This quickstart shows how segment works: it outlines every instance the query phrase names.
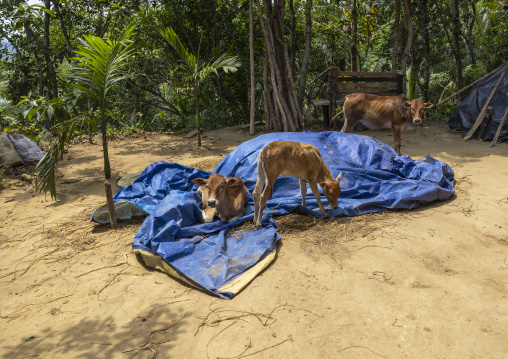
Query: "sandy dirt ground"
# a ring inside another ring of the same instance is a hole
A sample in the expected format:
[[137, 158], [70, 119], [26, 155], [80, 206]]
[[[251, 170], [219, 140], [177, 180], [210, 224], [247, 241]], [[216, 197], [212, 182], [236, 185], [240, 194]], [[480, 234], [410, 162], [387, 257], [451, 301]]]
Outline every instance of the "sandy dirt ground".
[[[161, 272], [145, 267], [131, 250], [131, 242], [140, 225], [140, 220], [121, 223], [117, 230], [87, 222], [90, 212], [105, 203], [101, 145], [73, 144], [58, 167], [58, 201], [53, 201], [37, 193], [31, 184], [3, 190], [0, 196], [0, 358], [412, 358], [508, 358], [508, 143], [489, 148], [490, 143], [463, 140], [443, 123], [428, 121], [423, 127], [403, 134], [402, 152], [416, 159], [429, 155], [447, 163], [455, 170], [456, 194], [451, 199], [409, 211], [394, 211], [326, 221], [310, 217], [291, 215], [277, 220], [282, 238], [275, 261], [232, 300], [223, 300], [188, 286]], [[149, 135], [110, 142], [110, 159], [115, 179], [127, 173], [140, 172], [150, 163], [162, 160], [200, 167], [218, 162], [223, 156], [251, 137], [238, 127], [207, 132], [201, 149], [196, 148], [196, 139], [173, 135]], [[392, 131], [363, 132], [392, 145]]]

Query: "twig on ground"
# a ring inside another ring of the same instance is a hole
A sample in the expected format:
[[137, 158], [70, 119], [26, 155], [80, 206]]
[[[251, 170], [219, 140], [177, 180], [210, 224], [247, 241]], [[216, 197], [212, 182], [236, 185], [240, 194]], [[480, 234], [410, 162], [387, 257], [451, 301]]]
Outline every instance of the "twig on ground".
[[383, 358], [388, 359], [388, 358], [382, 355], [377, 353], [369, 348], [368, 348], [364, 346], [360, 346], [356, 345], [358, 346], [350, 346], [340, 350], [337, 352], [339, 353], [346, 350], [354, 348], [361, 348], [369, 350], [372, 353], [378, 356]]
[[267, 350], [278, 346], [286, 342], [291, 340], [292, 342], [292, 336], [288, 336], [286, 339], [276, 344], [262, 349], [255, 352], [244, 355], [242, 354], [238, 356], [234, 357], [227, 357], [229, 358], [223, 357], [217, 357], [217, 359], [239, 359], [251, 356]]
[[45, 303], [35, 304], [28, 304], [20, 308], [5, 316], [0, 315], [0, 318], [4, 319], [8, 319], [10, 318], [12, 319], [14, 314], [30, 306], [45, 305], [56, 301], [60, 299], [66, 298], [71, 296], [74, 294], [70, 294], [52, 300]]

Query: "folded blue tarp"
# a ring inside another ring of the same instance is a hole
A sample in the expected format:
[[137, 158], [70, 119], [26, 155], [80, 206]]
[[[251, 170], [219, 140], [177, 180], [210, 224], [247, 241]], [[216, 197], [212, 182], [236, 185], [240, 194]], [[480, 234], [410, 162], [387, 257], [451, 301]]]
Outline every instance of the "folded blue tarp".
[[[236, 230], [232, 228], [253, 219], [253, 203], [251, 194], [247, 206], [245, 216], [232, 222], [215, 222], [203, 224], [199, 207], [200, 199], [195, 193], [197, 186], [191, 183], [194, 178], [207, 178], [210, 173], [173, 163], [158, 162], [148, 166], [132, 185], [127, 186], [115, 195], [115, 202], [129, 201], [145, 211], [148, 215], [135, 237], [133, 244], [134, 251], [141, 254], [147, 265], [160, 269], [185, 281], [190, 284], [225, 298], [231, 298], [271, 262], [275, 256], [275, 245], [279, 238], [273, 217], [294, 212], [323, 217], [309, 188], [306, 199], [307, 207], [302, 207], [298, 179], [291, 177], [281, 177], [275, 182], [273, 197], [267, 204], [263, 219], [263, 228], [258, 230]], [[233, 177], [241, 177], [251, 193], [255, 186], [257, 171], [257, 157], [260, 150], [273, 141], [283, 140], [308, 143], [317, 147], [335, 178], [342, 171], [341, 190], [337, 210], [330, 210], [326, 198], [322, 195], [321, 199], [330, 216], [351, 216], [387, 209], [413, 209], [423, 204], [438, 200], [447, 200], [454, 192], [454, 174], [449, 165], [429, 157], [415, 161], [407, 156], [397, 156], [391, 147], [367, 136], [334, 132], [275, 133], [262, 135], [242, 144], [232, 152], [212, 172]]]

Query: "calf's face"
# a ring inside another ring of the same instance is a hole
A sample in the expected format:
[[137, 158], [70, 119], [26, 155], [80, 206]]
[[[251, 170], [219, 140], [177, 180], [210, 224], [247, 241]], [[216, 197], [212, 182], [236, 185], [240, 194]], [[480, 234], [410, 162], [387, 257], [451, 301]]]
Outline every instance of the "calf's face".
[[200, 178], [192, 180], [192, 184], [193, 183], [203, 187], [205, 189], [201, 191], [207, 191], [207, 196], [202, 196], [204, 202], [206, 197], [206, 206], [213, 208], [217, 208], [220, 204], [222, 202], [226, 201], [227, 195], [227, 191], [228, 187], [231, 187], [241, 183], [241, 179], [237, 178], [226, 178], [219, 174], [212, 174], [207, 180]]
[[341, 174], [340, 172], [336, 179], [328, 180], [320, 183], [320, 187], [321, 186], [326, 197], [332, 209], [337, 209], [338, 207], [338, 198], [341, 193], [341, 190], [339, 182], [342, 176], [342, 172]]
[[434, 104], [430, 103], [425, 103], [420, 99], [414, 99], [411, 101], [405, 101], [404, 105], [409, 108], [410, 108], [412, 120], [414, 125], [418, 125], [422, 123], [423, 113], [424, 115], [424, 109], [432, 108]]

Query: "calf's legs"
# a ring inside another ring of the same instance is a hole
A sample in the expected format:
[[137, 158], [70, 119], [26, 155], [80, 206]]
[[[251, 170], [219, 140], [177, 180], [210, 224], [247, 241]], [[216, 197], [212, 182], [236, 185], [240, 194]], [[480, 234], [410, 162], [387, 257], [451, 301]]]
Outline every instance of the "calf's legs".
[[329, 216], [327, 212], [325, 210], [323, 205], [321, 201], [320, 194], [317, 185], [317, 183], [313, 181], [309, 181], [309, 184], [320, 209], [321, 212], [325, 218], [328, 218]]
[[401, 146], [401, 129], [396, 127], [396, 128], [393, 129], [394, 133], [394, 148], [399, 157], [400, 156], [401, 156], [400, 148]]
[[306, 207], [306, 203], [305, 199], [307, 190], [306, 184], [306, 181], [301, 179], [299, 179], [300, 186], [302, 199], [302, 206]]

